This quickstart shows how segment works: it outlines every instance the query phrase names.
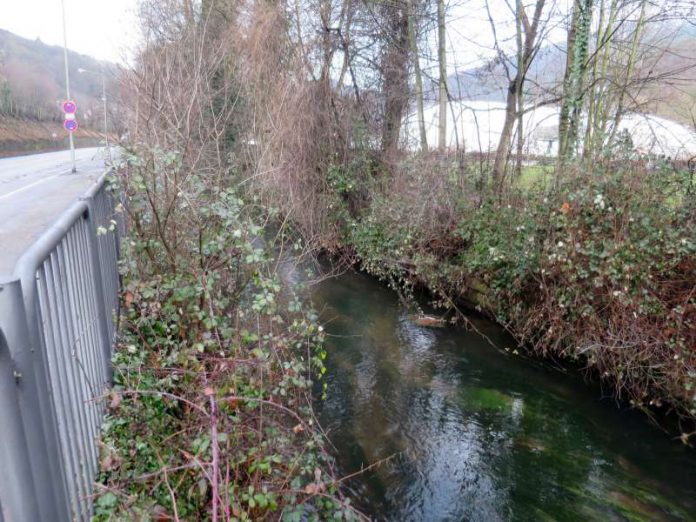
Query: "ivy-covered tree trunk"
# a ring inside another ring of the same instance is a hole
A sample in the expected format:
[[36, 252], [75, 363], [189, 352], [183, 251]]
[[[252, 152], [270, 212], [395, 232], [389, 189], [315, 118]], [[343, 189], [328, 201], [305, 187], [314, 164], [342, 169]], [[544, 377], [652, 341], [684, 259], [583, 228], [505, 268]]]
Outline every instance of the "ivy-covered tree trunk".
[[559, 122], [559, 148], [558, 155], [560, 164], [566, 163], [574, 154], [576, 148], [584, 96], [585, 80], [588, 68], [588, 54], [593, 4], [593, 0], [575, 0], [571, 21], [568, 32], [567, 49], [567, 58], [563, 86], [563, 94]]

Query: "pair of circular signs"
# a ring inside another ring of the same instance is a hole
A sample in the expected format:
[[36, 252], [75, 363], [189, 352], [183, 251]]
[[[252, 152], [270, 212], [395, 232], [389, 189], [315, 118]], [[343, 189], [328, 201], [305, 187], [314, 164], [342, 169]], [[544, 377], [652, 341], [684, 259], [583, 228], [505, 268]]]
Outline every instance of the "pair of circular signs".
[[75, 119], [75, 115], [77, 108], [76, 104], [73, 100], [68, 100], [62, 103], [62, 107], [65, 114], [65, 118], [63, 124], [64, 129], [69, 132], [73, 132], [77, 130], [79, 126], [77, 120]]

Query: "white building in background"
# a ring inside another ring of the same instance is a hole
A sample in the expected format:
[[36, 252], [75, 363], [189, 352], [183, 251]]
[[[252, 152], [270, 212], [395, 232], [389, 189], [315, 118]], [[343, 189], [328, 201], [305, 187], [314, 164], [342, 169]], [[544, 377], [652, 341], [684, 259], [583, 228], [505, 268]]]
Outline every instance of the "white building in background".
[[[447, 124], [447, 142], [449, 148], [454, 149], [458, 147], [468, 153], [480, 153], [494, 152], [497, 148], [505, 118], [505, 104], [501, 102], [477, 101], [463, 101], [448, 103]], [[669, 157], [673, 159], [688, 159], [696, 156], [696, 133], [683, 125], [657, 116], [632, 114], [624, 116], [619, 125], [619, 132], [630, 135], [633, 147], [638, 153]], [[559, 108], [555, 106], [543, 106], [526, 112], [524, 120], [525, 154], [544, 156], [556, 156], [558, 149], [558, 130]], [[436, 148], [438, 139], [438, 118], [439, 108], [436, 103], [425, 107], [425, 119], [428, 144], [430, 148]], [[419, 135], [416, 114], [409, 114], [404, 126], [404, 132], [410, 149], [416, 150], [419, 146]]]

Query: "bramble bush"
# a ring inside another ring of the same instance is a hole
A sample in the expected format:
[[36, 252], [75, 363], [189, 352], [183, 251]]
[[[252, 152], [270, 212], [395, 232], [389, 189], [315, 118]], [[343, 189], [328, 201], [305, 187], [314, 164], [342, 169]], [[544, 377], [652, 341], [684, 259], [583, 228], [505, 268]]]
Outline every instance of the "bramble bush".
[[165, 197], [163, 179], [174, 176], [181, 163], [177, 154], [141, 146], [126, 154], [116, 181], [125, 197], [124, 210], [130, 227], [130, 237], [123, 242], [121, 271], [123, 278], [122, 311], [118, 346], [114, 358], [115, 382], [103, 431], [100, 467], [94, 520], [354, 520], [360, 516], [340, 492], [332, 471], [332, 461], [324, 450], [325, 439], [312, 414], [312, 386], [324, 373], [323, 331], [316, 313], [278, 279], [272, 264], [273, 244], [264, 238], [258, 209], [245, 203], [231, 183], [193, 175], [180, 178], [173, 199]]

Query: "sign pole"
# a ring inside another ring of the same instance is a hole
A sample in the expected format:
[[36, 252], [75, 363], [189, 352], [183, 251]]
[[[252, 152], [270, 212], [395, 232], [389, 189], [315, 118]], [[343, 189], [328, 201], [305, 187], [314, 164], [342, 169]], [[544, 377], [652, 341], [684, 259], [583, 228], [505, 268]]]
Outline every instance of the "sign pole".
[[[65, 1], [61, 0], [62, 16], [64, 51], [64, 65], [66, 89], [66, 100], [71, 100], [70, 91], [68, 59], [67, 40], [66, 22], [65, 9]], [[71, 157], [72, 169], [73, 174], [77, 171], [76, 167], [75, 152], [73, 133], [69, 131], [69, 140]]]

